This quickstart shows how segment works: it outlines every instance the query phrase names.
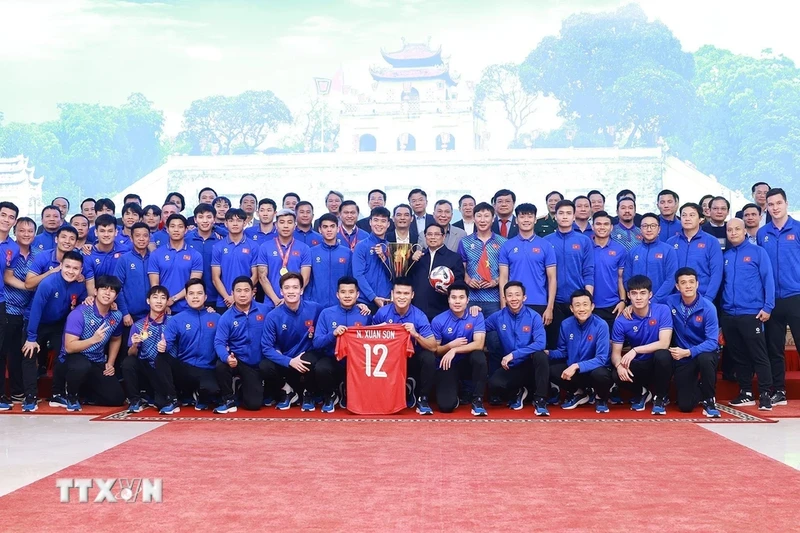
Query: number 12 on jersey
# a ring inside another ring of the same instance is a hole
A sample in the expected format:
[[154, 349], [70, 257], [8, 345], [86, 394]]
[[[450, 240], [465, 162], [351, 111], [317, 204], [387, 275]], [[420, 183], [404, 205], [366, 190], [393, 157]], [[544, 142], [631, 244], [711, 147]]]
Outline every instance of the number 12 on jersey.
[[[364, 343], [363, 345], [365, 352], [365, 372], [367, 377], [386, 378], [387, 374], [383, 369], [388, 353], [387, 345], [381, 344], [372, 345]], [[373, 356], [378, 359], [373, 371], [372, 369]]]

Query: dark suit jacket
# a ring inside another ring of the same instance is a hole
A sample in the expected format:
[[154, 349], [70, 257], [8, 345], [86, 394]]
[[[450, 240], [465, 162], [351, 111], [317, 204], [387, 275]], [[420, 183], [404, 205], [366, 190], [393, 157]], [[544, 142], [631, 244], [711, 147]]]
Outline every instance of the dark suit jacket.
[[[409, 240], [410, 244], [417, 244], [419, 239], [416, 227], [414, 223], [412, 223], [409, 228]], [[386, 234], [386, 240], [389, 242], [397, 242], [396, 232], [394, 225]]]
[[[412, 303], [425, 313], [429, 320], [448, 309], [447, 295], [436, 292], [429, 282], [429, 273], [432, 269], [430, 252], [426, 250], [420, 260], [411, 267], [409, 274], [415, 295]], [[446, 266], [454, 272], [454, 281], [464, 281], [464, 268], [460, 255], [443, 246], [435, 253], [433, 267]]]
[[[361, 219], [357, 221], [356, 226], [370, 234], [371, 232], [370, 219], [367, 215], [367, 217]], [[390, 219], [389, 231], [392, 231], [394, 228], [394, 222]]]
[[[508, 229], [508, 233], [507, 238], [512, 238], [518, 235], [518, 228], [516, 218], [513, 214], [510, 220], [510, 225]], [[497, 234], [501, 236], [500, 225], [500, 220], [496, 217], [492, 224], [492, 231]]]
[[[463, 220], [459, 220], [459, 221], [452, 224], [454, 226], [459, 228], [463, 230], [465, 230], [465, 228]], [[477, 227], [475, 227], [473, 222], [473, 233], [477, 233]], [[512, 220], [512, 226], [516, 225], [515, 224]]]

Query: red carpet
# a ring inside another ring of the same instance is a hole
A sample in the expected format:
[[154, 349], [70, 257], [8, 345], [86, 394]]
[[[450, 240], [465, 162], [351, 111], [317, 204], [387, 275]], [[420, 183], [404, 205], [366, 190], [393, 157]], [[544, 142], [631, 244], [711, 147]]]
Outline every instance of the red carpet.
[[783, 418], [796, 418], [800, 417], [800, 401], [796, 400], [790, 400], [787, 406], [777, 406], [773, 407], [772, 411], [767, 412], [763, 411], [759, 411], [757, 406], [749, 407], [736, 407], [737, 410], [762, 418], [778, 419]]
[[[293, 422], [275, 426], [189, 423], [166, 425], [0, 499], [0, 517], [16, 531], [252, 531], [532, 531], [597, 531], [739, 531], [764, 527], [772, 531], [796, 531], [800, 518], [799, 506], [787, 504], [786, 496], [800, 493], [800, 472], [691, 424], [465, 424], [454, 431], [450, 424], [309, 424]], [[163, 478], [164, 504], [60, 504], [54, 479], [62, 477], [136, 477]], [[744, 487], [757, 498], [732, 497]]]

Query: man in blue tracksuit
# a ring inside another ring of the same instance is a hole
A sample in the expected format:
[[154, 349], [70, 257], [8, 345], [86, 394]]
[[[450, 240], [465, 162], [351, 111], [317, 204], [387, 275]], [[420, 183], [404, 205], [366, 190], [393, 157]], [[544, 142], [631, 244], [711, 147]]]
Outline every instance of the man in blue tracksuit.
[[[150, 283], [147, 271], [150, 255], [148, 247], [150, 236], [149, 229], [145, 223], [140, 222], [133, 225], [131, 229], [131, 243], [134, 249], [123, 254], [117, 262], [114, 274], [122, 283], [121, 293], [116, 301], [120, 310], [123, 314], [123, 325], [129, 330], [135, 321], [142, 319], [150, 311], [146, 296], [150, 287]], [[127, 339], [128, 335], [123, 331], [123, 340]]]
[[[691, 412], [700, 400], [702, 402], [704, 414], [708, 417], [719, 418], [720, 414], [715, 402], [716, 371], [718, 359], [718, 347], [719, 329], [716, 309], [710, 299], [703, 297], [698, 290], [697, 274], [692, 268], [684, 267], [678, 270], [675, 276], [678, 292], [666, 300], [673, 316], [674, 345], [669, 351], [674, 361], [673, 372], [676, 387], [678, 408], [682, 412]], [[700, 398], [697, 397], [698, 381], [699, 375]]]
[[188, 309], [172, 317], [165, 330], [165, 351], [170, 356], [157, 358], [157, 371], [163, 374], [169, 397], [173, 399], [180, 398], [192, 398], [194, 391], [199, 395], [195, 406], [196, 411], [207, 409], [210, 398], [219, 394], [220, 388], [217, 382], [215, 371], [217, 359], [214, 349], [214, 341], [220, 315], [214, 312], [209, 312], [205, 306], [206, 298], [204, 282], [197, 278], [189, 280], [184, 287]]
[[[348, 327], [355, 327], [368, 326], [372, 324], [372, 317], [360, 310], [357, 304], [359, 292], [358, 283], [356, 279], [349, 276], [344, 276], [338, 279], [336, 295], [338, 304], [326, 308], [321, 311], [315, 328], [312, 348], [326, 356], [330, 361], [321, 358], [314, 368], [315, 375], [314, 380], [318, 385], [323, 396], [322, 412], [331, 413], [335, 411], [335, 406], [339, 399], [335, 391], [335, 386], [342, 382], [342, 375], [341, 368], [336, 362], [334, 358], [335, 349], [338, 337], [345, 333]], [[325, 238], [325, 217], [334, 215], [326, 214], [321, 217], [321, 229]], [[333, 380], [335, 384], [333, 390], [325, 383], [329, 380]], [[322, 384], [326, 384], [327, 391], [323, 389]]]
[[[316, 375], [315, 366], [322, 361], [323, 365], [334, 364], [333, 360], [312, 349], [315, 327], [321, 308], [314, 302], [303, 299], [303, 277], [295, 272], [289, 272], [280, 277], [280, 288], [285, 302], [267, 315], [261, 339], [261, 353], [265, 359], [262, 368], [267, 395], [278, 394], [277, 410], [288, 410], [298, 399], [298, 392], [302, 392], [302, 411], [315, 411], [314, 393], [316, 389], [314, 379]], [[323, 386], [328, 390], [332, 390], [336, 385], [331, 372], [331, 383], [320, 383], [320, 390]], [[300, 383], [305, 376], [304, 388]]]
[[784, 352], [787, 326], [791, 329], [793, 337], [800, 340], [800, 224], [788, 215], [786, 195], [782, 188], [774, 188], [767, 193], [767, 210], [772, 219], [759, 229], [757, 236], [758, 244], [764, 248], [769, 256], [775, 281], [776, 292], [775, 306], [766, 325], [767, 341], [767, 348], [772, 371], [773, 386], [772, 405], [786, 405], [785, 366]]
[[308, 288], [305, 294], [306, 298], [319, 304], [322, 308], [326, 308], [337, 305], [338, 279], [351, 274], [351, 265], [352, 253], [349, 246], [341, 244], [338, 238], [338, 221], [335, 215], [327, 213], [320, 217], [319, 222], [320, 231], [324, 242], [311, 249], [312, 267], [311, 277]]
[[573, 230], [574, 216], [574, 204], [568, 200], [561, 200], [556, 206], [555, 218], [558, 226], [557, 231], [544, 238], [552, 245], [556, 258], [557, 289], [552, 323], [548, 326], [556, 331], [560, 331], [561, 322], [571, 315], [570, 306], [571, 295], [578, 289], [585, 289], [592, 293], [594, 289], [594, 246], [591, 240], [584, 235]]
[[495, 396], [508, 400], [510, 409], [520, 410], [527, 395], [527, 387], [533, 385], [532, 389], [534, 397], [534, 413], [538, 416], [549, 416], [546, 403], [546, 397], [549, 391], [549, 363], [547, 355], [544, 351], [546, 344], [546, 335], [544, 325], [540, 315], [525, 305], [525, 288], [521, 282], [509, 281], [503, 289], [506, 307], [490, 316], [485, 322], [487, 337], [497, 335], [502, 354], [489, 354], [490, 358], [500, 359], [499, 367], [492, 374], [488, 383], [490, 398]]
[[[76, 281], [82, 272], [84, 258], [79, 252], [71, 251], [64, 254], [59, 273], [48, 277], [39, 284], [33, 297], [28, 325], [27, 340], [23, 346], [23, 379], [30, 379], [29, 372], [37, 372], [35, 353], [49, 348], [59, 355], [62, 350], [64, 324], [70, 312], [83, 302], [87, 295], [85, 283]], [[56, 407], [68, 407], [65, 395], [66, 373], [65, 359], [58, 357], [53, 372], [52, 397], [49, 405]]]
[[[249, 238], [244, 231], [244, 224], [247, 216], [243, 210], [236, 208], [228, 211], [225, 216], [228, 233], [214, 245], [211, 258], [211, 278], [216, 289], [217, 296], [213, 304], [219, 313], [223, 313], [233, 306], [233, 281], [241, 276], [251, 277], [255, 284], [258, 280], [257, 263], [259, 248], [259, 243]], [[273, 302], [270, 298], [266, 298], [270, 304]]]
[[682, 226], [680, 217], [676, 216], [678, 206], [679, 198], [678, 194], [668, 189], [664, 189], [658, 193], [657, 200], [658, 207], [660, 214], [658, 218], [659, 224], [659, 240], [666, 242], [671, 238], [680, 234], [682, 230]]
[[589, 390], [593, 389], [596, 396], [595, 408], [597, 413], [605, 413], [609, 411], [607, 403], [610, 389], [613, 382], [612, 375], [609, 365], [609, 333], [607, 323], [593, 312], [594, 307], [592, 294], [587, 289], [578, 289], [572, 294], [571, 305], [573, 316], [562, 322], [557, 350], [549, 350], [549, 356], [552, 362], [550, 366], [550, 381], [569, 392], [567, 398], [560, 406], [564, 409], [572, 409], [589, 402]]
[[599, 211], [593, 215], [593, 250], [595, 267], [594, 272], [594, 285], [593, 300], [595, 307], [593, 313], [606, 322], [610, 331], [617, 316], [624, 310], [626, 297], [623, 283], [624, 267], [627, 256], [627, 252], [623, 246], [609, 237], [613, 226], [610, 215], [604, 211]]
[[388, 256], [387, 242], [384, 237], [389, 226], [390, 213], [385, 207], [375, 207], [370, 214], [370, 223], [372, 230], [370, 237], [356, 245], [352, 261], [352, 272], [354, 277], [359, 280], [360, 290], [359, 301], [368, 305], [373, 312], [389, 302], [389, 296], [392, 287], [391, 280], [393, 276], [389, 269], [391, 265]]
[[213, 411], [220, 414], [236, 412], [237, 408], [232, 382], [234, 376], [239, 376], [242, 384], [242, 406], [247, 410], [260, 410], [264, 399], [263, 370], [260, 342], [267, 314], [273, 308], [270, 301], [262, 304], [254, 301], [255, 288], [251, 278], [247, 276], [241, 276], [233, 281], [234, 305], [223, 314], [219, 321], [214, 342], [215, 351], [219, 359], [216, 365], [216, 373], [222, 396], [222, 404]]
[[729, 246], [724, 253], [724, 267], [721, 323], [726, 345], [726, 354], [733, 358], [740, 389], [738, 397], [729, 403], [733, 406], [753, 406], [755, 402], [752, 392], [752, 381], [754, 370], [758, 377], [759, 410], [771, 410], [772, 373], [767, 352], [764, 322], [768, 320], [775, 304], [775, 284], [769, 257], [766, 251], [748, 240], [744, 222], [737, 218], [729, 221], [726, 229]]
[[641, 222], [642, 242], [631, 249], [627, 254], [623, 277], [626, 286], [630, 278], [637, 275], [648, 277], [652, 281], [654, 302], [664, 303], [666, 299], [674, 290], [674, 274], [678, 268], [677, 257], [675, 248], [660, 239], [660, 217], [653, 213], [647, 213], [642, 216]]
[[712, 301], [717, 297], [722, 280], [723, 263], [722, 252], [717, 239], [700, 229], [700, 220], [702, 216], [702, 209], [696, 203], [686, 203], [681, 208], [680, 212], [683, 231], [678, 235], [669, 239], [667, 243], [675, 249], [677, 257], [678, 267], [690, 267], [696, 271], [698, 278], [698, 292], [704, 297]]
[[216, 212], [210, 204], [200, 203], [194, 210], [194, 221], [197, 228], [187, 231], [185, 239], [187, 246], [200, 254], [203, 265], [203, 273], [202, 278], [206, 286], [206, 293], [208, 300], [208, 305], [213, 306], [217, 305], [218, 294], [212, 278], [212, 253], [216, 244], [222, 240], [223, 236], [216, 232], [215, 224]]

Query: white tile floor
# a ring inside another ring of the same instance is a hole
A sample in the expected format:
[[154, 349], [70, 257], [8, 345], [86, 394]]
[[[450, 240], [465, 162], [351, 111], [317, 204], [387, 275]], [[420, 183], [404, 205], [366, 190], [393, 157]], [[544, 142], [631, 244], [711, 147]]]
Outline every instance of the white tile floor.
[[[106, 422], [91, 422], [89, 416], [30, 416], [0, 416], [0, 497], [15, 490], [161, 426], [163, 423], [138, 422], [134, 423]], [[784, 419], [775, 424], [699, 424], [704, 428], [792, 467], [800, 471], [800, 419]]]
[[90, 422], [91, 416], [46, 416], [0, 415], [0, 497], [17, 489], [118, 445], [158, 427], [163, 423], [138, 422], [134, 423], [106, 422]]

